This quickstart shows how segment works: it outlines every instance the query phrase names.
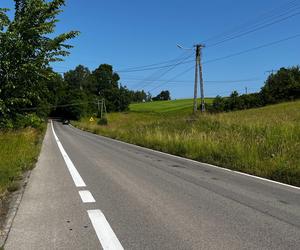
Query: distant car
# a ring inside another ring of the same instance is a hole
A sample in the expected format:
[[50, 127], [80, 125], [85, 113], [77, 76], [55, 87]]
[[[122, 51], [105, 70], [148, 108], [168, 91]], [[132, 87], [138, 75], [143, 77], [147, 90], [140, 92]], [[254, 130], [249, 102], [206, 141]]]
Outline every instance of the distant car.
[[69, 125], [70, 121], [66, 119], [64, 120], [63, 121], [63, 125]]

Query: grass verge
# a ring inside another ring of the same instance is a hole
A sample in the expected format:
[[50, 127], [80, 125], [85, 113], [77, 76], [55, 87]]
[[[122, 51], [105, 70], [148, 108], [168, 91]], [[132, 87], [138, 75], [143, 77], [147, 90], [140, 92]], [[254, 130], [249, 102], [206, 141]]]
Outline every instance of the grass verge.
[[21, 178], [24, 171], [29, 170], [33, 168], [34, 164], [37, 160], [40, 150], [42, 140], [45, 130], [45, 126], [41, 127], [43, 128], [37, 129], [29, 128], [13, 131], [0, 131], [0, 197], [7, 191], [13, 192], [18, 189], [18, 185], [16, 181]]
[[108, 115], [108, 126], [100, 126], [95, 122], [90, 122], [86, 119], [73, 123], [76, 127], [98, 134], [169, 153], [247, 173], [298, 186], [300, 185], [300, 101], [296, 101], [249, 110], [217, 114], [200, 114], [194, 118], [189, 111], [182, 111], [174, 112], [171, 107], [170, 112], [165, 111], [161, 112], [141, 112], [113, 113]]

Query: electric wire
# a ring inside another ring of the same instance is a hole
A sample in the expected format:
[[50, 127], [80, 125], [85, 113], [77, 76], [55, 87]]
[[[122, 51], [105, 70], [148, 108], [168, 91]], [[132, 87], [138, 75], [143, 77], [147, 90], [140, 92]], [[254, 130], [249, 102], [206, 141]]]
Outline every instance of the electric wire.
[[[136, 69], [120, 70], [116, 70], [115, 72], [120, 73], [137, 72], [144, 71], [149, 71], [159, 69], [164, 69], [166, 68], [175, 67], [181, 64], [182, 63], [184, 62], [182, 61], [178, 61], [180, 62], [176, 61], [178, 62], [166, 65], [150, 67], [146, 68]], [[193, 55], [189, 55], [186, 59], [192, 56]]]
[[277, 23], [284, 21], [290, 18], [300, 14], [300, 12], [298, 12], [291, 15], [280, 19], [264, 25], [245, 32], [243, 32], [237, 35], [227, 38], [226, 38], [223, 40], [212, 44], [205, 47], [209, 48], [213, 47], [228, 41], [244, 36], [250, 34], [254, 32], [270, 26]]
[[[300, 37], [300, 34], [298, 34], [282, 39], [272, 42], [268, 43], [252, 48], [238, 52], [221, 57], [213, 59], [206, 61], [203, 62], [203, 64], [206, 64], [223, 60], [237, 56], [247, 53], [264, 48], [290, 40]], [[150, 92], [160, 87], [177, 78], [186, 73], [194, 68], [194, 65], [183, 72], [177, 75], [173, 78], [149, 90]]]
[[118, 70], [115, 71], [118, 72], [127, 72], [132, 70], [136, 70], [140, 69], [147, 68], [155, 66], [167, 64], [171, 63], [176, 62], [182, 58], [182, 56], [184, 56], [186, 52], [183, 52], [181, 55], [173, 59], [169, 60], [156, 63], [140, 66], [130, 67], [124, 69]]
[[[276, 8], [272, 11], [262, 15], [262, 20], [259, 19], [254, 22], [254, 24], [252, 20], [249, 22], [243, 24], [227, 32], [224, 32], [219, 35], [217, 35], [203, 41], [201, 42], [204, 43], [208, 43], [206, 42], [211, 41], [215, 40], [215, 41], [212, 45], [208, 44], [207, 48], [208, 47], [211, 47], [218, 44], [225, 42], [225, 41], [234, 39], [264, 28], [283, 21], [292, 17], [299, 14], [299, 12], [293, 14], [289, 16], [285, 17], [282, 16], [284, 16], [293, 12], [299, 8], [299, 3], [296, 3], [298, 2], [294, 0], [289, 2], [290, 6], [288, 6], [282, 5]], [[278, 16], [276, 12], [275, 15], [271, 13], [280, 10], [280, 12], [283, 8], [285, 12], [280, 14], [279, 16]], [[278, 20], [279, 17], [282, 17], [284, 18], [282, 18]], [[221, 38], [219, 39], [216, 40], [216, 38]]]
[[[47, 105], [47, 108], [51, 108], [64, 107], [76, 106], [85, 104], [94, 103], [93, 101], [90, 101], [86, 102], [80, 102], [67, 104], [57, 105], [50, 105], [52, 104]], [[29, 108], [24, 108], [18, 109], [22, 111], [27, 111], [36, 110], [42, 107], [31, 107]]]

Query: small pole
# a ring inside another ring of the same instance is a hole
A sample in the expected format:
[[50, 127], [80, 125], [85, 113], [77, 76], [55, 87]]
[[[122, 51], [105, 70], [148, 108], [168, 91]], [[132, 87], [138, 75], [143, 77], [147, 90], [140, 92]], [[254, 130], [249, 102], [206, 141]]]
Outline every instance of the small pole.
[[106, 117], [107, 112], [105, 103], [105, 99], [103, 99], [103, 105], [104, 103], [103, 107], [104, 105], [104, 111]]
[[97, 103], [98, 111], [98, 116], [100, 112], [100, 103], [99, 99], [97, 99]]
[[100, 117], [102, 120], [103, 116], [103, 100], [105, 99], [102, 99], [101, 102], [101, 113]]

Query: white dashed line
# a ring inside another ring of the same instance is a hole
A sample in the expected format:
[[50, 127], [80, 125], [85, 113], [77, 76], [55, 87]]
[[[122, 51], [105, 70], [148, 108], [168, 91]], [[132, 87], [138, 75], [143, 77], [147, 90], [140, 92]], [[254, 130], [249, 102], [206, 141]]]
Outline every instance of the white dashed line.
[[94, 228], [96, 232], [98, 238], [104, 250], [122, 250], [124, 249], [113, 231], [105, 217], [103, 213], [99, 210], [87, 210], [88, 214]]
[[[104, 250], [124, 250], [124, 249], [113, 231], [101, 210], [87, 210], [90, 219], [101, 245]], [[76, 187], [86, 187], [86, 185], [76, 168], [64, 149], [54, 130], [52, 119], [51, 121], [51, 125], [53, 133], [55, 139], [69, 171], [72, 177]], [[91, 203], [96, 202], [90, 191], [86, 190], [80, 190], [79, 193], [83, 203]]]
[[95, 200], [90, 191], [86, 190], [83, 190], [79, 191], [79, 194], [81, 198], [83, 203], [91, 203], [95, 202]]
[[51, 125], [54, 137], [56, 141], [62, 155], [64, 159], [68, 169], [71, 175], [76, 186], [77, 187], [86, 187], [86, 185], [73, 163], [67, 154], [57, 136], [54, 130], [53, 123], [51, 119]]

